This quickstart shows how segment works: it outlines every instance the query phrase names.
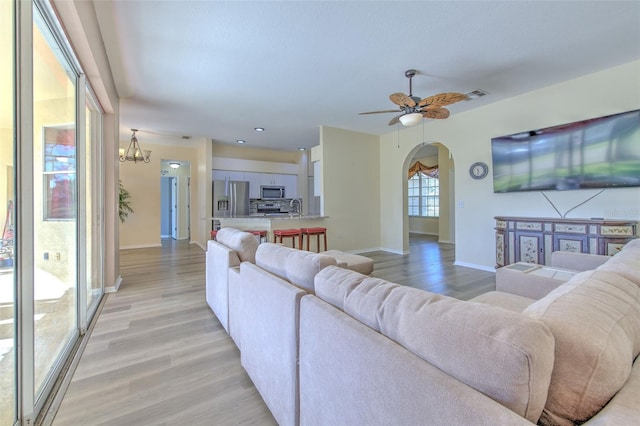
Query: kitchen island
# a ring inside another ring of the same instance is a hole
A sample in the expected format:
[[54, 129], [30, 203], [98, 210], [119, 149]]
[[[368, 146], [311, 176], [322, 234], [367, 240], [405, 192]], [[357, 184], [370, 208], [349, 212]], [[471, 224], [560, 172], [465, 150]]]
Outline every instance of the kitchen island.
[[324, 227], [324, 223], [328, 216], [305, 216], [284, 214], [280, 215], [244, 216], [205, 218], [209, 220], [219, 221], [221, 227], [231, 227], [237, 229], [246, 231], [257, 230], [266, 230], [268, 235], [268, 241], [273, 242], [273, 231], [280, 229], [313, 228], [311, 227]]

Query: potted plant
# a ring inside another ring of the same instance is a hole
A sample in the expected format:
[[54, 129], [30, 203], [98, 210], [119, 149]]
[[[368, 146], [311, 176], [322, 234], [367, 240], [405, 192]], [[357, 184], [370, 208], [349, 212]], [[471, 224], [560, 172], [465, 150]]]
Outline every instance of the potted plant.
[[125, 189], [120, 179], [119, 182], [119, 217], [121, 222], [124, 223], [129, 214], [134, 212], [131, 206], [131, 202], [130, 200], [131, 196], [129, 192]]

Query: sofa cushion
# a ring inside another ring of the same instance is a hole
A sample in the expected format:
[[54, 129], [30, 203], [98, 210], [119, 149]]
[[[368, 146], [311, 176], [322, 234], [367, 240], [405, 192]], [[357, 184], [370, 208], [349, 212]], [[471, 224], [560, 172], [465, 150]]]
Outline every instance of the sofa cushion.
[[484, 293], [470, 300], [472, 302], [489, 304], [489, 305], [501, 307], [501, 308], [520, 313], [537, 300], [514, 294], [498, 291], [489, 291], [491, 292]]
[[635, 283], [636, 285], [640, 286], [640, 239], [636, 239], [627, 243], [620, 252], [616, 254], [595, 270], [601, 271], [607, 271], [616, 273]]
[[285, 266], [287, 279], [293, 284], [308, 291], [306, 292], [314, 293], [314, 276], [323, 269], [328, 266], [337, 264], [336, 259], [332, 257], [299, 250], [292, 249], [286, 260]]
[[253, 234], [235, 229], [226, 227], [228, 228], [221, 228], [217, 233], [216, 238], [217, 242], [226, 246], [236, 251], [241, 261], [247, 261], [255, 263], [255, 254], [258, 247], [258, 240]]
[[328, 266], [337, 264], [336, 260], [332, 257], [306, 251], [295, 249], [278, 244], [270, 243], [263, 243], [258, 248], [256, 255], [256, 265], [277, 276], [286, 280], [299, 287], [304, 289], [308, 292], [314, 293], [314, 277], [319, 271]]
[[256, 265], [263, 269], [267, 270], [269, 272], [282, 278], [286, 278], [286, 261], [292, 249], [283, 245], [271, 243], [260, 244], [256, 252]]
[[317, 274], [315, 282], [316, 295], [400, 344], [418, 356], [464, 383], [476, 389], [534, 423], [538, 420], [545, 403], [553, 364], [554, 341], [549, 329], [541, 322], [504, 309], [479, 303], [467, 302], [413, 288], [391, 283], [337, 267], [329, 267]]
[[617, 394], [608, 402], [606, 406], [588, 421], [583, 425], [590, 426], [631, 425], [637, 425], [640, 417], [640, 398], [637, 396], [640, 395], [640, 357], [637, 357], [633, 365], [631, 374], [629, 379]]
[[527, 308], [523, 313], [544, 322], [551, 330], [555, 339], [555, 360], [547, 402], [541, 420], [542, 424], [571, 424], [585, 421], [594, 415], [616, 394], [629, 378], [633, 360], [640, 351], [640, 287], [620, 275], [609, 272], [596, 270], [579, 273], [570, 280]]
[[337, 262], [338, 266], [358, 272], [367, 275], [371, 274], [374, 268], [374, 264], [373, 260], [364, 256], [344, 252], [337, 250], [328, 250], [321, 253], [335, 258]]

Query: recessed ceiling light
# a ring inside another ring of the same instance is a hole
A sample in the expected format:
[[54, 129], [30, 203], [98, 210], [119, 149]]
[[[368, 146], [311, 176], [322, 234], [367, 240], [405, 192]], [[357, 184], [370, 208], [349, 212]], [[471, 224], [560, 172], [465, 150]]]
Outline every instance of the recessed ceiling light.
[[257, 132], [261, 132], [265, 131], [265, 129], [261, 127], [257, 127], [253, 129]]
[[236, 141], [238, 144], [243, 144], [247, 142], [244, 140], [240, 140], [240, 139]]

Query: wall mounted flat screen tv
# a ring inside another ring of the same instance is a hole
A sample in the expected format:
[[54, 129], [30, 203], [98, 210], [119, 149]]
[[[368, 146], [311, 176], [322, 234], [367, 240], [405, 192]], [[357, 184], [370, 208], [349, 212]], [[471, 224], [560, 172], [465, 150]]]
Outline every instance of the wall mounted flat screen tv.
[[564, 190], [640, 186], [640, 110], [633, 111], [499, 137], [492, 138], [493, 179], [495, 193], [523, 191]]

